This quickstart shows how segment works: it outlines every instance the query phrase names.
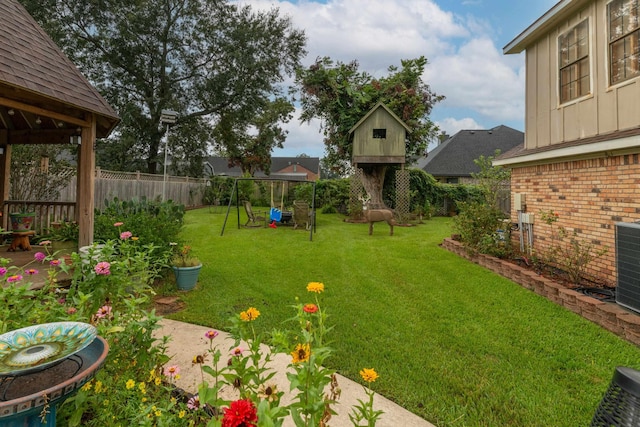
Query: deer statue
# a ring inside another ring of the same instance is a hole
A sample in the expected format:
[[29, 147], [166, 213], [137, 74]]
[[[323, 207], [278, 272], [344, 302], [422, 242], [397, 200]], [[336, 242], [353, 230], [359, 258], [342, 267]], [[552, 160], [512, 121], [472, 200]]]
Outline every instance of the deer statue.
[[373, 231], [373, 223], [378, 222], [386, 221], [390, 228], [390, 236], [394, 235], [393, 234], [393, 227], [396, 223], [394, 217], [394, 215], [392, 211], [388, 209], [370, 209], [369, 206], [370, 196], [366, 197], [367, 198], [361, 197], [357, 198], [362, 202], [363, 210], [363, 214], [365, 219], [369, 224], [369, 235], [372, 235]]

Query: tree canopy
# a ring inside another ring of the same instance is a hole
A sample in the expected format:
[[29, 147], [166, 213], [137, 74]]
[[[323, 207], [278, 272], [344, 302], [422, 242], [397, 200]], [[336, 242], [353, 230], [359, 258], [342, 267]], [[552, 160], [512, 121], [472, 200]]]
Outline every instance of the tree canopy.
[[[272, 148], [282, 145], [285, 133], [279, 124], [290, 119], [280, 85], [299, 65], [305, 53], [306, 38], [303, 31], [294, 29], [289, 18], [280, 16], [278, 9], [255, 11], [249, 7], [218, 0], [102, 0], [98, 2], [82, 0], [21, 0], [27, 9], [118, 112], [122, 122], [110, 139], [99, 144], [97, 161], [99, 165], [123, 170], [144, 169], [151, 173], [157, 172], [163, 156], [165, 127], [160, 125], [161, 111], [167, 109], [179, 112], [178, 122], [171, 128], [168, 144], [173, 161], [171, 170], [197, 176], [202, 173], [202, 161], [208, 153], [209, 143], [227, 152], [241, 152], [246, 149], [254, 153], [258, 169], [268, 162]], [[224, 131], [230, 127], [245, 137], [231, 137]], [[247, 137], [256, 128], [258, 136]]]
[[[348, 63], [336, 62], [327, 57], [317, 59], [315, 63], [306, 69], [299, 69], [295, 77], [301, 95], [302, 109], [301, 120], [307, 122], [314, 118], [321, 119], [326, 153], [325, 165], [330, 166], [333, 171], [343, 174], [348, 168], [351, 162], [353, 138], [348, 131], [379, 102], [382, 102], [411, 128], [406, 140], [406, 157], [409, 162], [425, 154], [429, 141], [437, 135], [438, 129], [429, 117], [433, 106], [445, 97], [435, 94], [427, 84], [423, 82], [422, 77], [427, 61], [426, 57], [401, 61], [401, 67], [392, 66], [388, 68], [388, 76], [378, 79], [365, 72], [359, 70], [358, 61]], [[374, 201], [379, 204], [381, 200], [381, 191], [386, 168], [383, 164], [364, 169], [365, 187]]]

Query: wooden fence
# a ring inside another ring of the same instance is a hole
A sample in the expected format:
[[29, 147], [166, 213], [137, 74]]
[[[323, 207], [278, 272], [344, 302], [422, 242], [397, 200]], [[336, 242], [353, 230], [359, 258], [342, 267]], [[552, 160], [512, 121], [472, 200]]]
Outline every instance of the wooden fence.
[[[161, 199], [164, 190], [166, 200], [171, 200], [178, 204], [182, 204], [188, 207], [202, 206], [204, 193], [208, 180], [204, 178], [199, 178], [168, 176], [165, 184], [163, 175], [148, 174], [137, 172], [128, 172], [106, 171], [96, 167], [95, 184], [95, 207], [99, 209], [104, 207], [105, 201], [111, 200], [115, 197], [122, 200], [140, 199], [144, 197], [150, 200]], [[73, 177], [69, 185], [61, 191], [59, 201], [71, 202], [76, 200], [76, 177]]]
[[[171, 200], [178, 204], [182, 204], [188, 207], [202, 206], [204, 193], [208, 180], [204, 178], [196, 178], [168, 176], [165, 183], [163, 175], [107, 171], [97, 168], [95, 178], [95, 208], [103, 209], [106, 201], [112, 200], [116, 197], [121, 200], [140, 199], [144, 197], [150, 200], [161, 199], [164, 191], [166, 200]], [[77, 179], [74, 175], [67, 187], [61, 190], [58, 200], [54, 202], [46, 201], [20, 201], [12, 200], [4, 202], [2, 226], [6, 229], [11, 227], [8, 223], [8, 214], [12, 212], [36, 212], [33, 228], [38, 234], [45, 234], [50, 227], [52, 222], [71, 221], [76, 219], [75, 207]]]

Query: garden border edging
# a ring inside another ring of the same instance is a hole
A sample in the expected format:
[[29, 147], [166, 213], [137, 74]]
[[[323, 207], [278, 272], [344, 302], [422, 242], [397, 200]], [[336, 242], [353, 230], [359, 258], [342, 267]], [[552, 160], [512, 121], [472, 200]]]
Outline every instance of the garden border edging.
[[548, 278], [508, 261], [484, 254], [470, 254], [460, 242], [447, 237], [441, 245], [443, 248], [507, 278], [518, 284], [555, 303], [562, 306], [636, 345], [640, 345], [640, 316], [614, 303], [605, 302], [570, 289]]

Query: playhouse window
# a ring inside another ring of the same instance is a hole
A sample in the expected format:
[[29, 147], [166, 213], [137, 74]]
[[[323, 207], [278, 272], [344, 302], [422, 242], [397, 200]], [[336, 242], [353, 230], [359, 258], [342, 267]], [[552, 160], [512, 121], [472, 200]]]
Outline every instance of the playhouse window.
[[559, 70], [560, 102], [563, 103], [590, 94], [590, 88], [589, 38], [588, 24], [588, 20], [585, 20], [580, 23], [558, 38], [559, 60]]
[[373, 138], [376, 139], [386, 139], [386, 129], [373, 129]]
[[615, 0], [608, 4], [609, 36], [610, 83], [614, 84], [624, 81], [640, 75], [640, 9], [639, 0]]

